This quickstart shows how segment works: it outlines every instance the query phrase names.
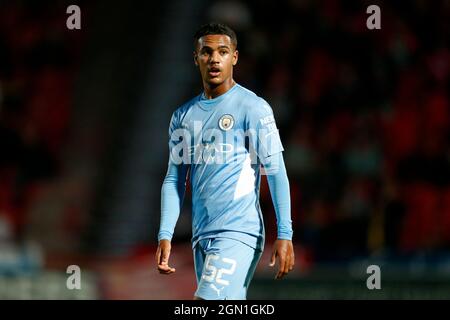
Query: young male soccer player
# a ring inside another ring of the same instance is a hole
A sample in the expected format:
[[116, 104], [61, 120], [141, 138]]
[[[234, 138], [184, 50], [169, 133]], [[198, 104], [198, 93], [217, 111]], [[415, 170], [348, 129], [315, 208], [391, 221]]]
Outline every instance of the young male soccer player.
[[194, 299], [246, 299], [247, 290], [264, 248], [264, 225], [259, 202], [259, 190], [262, 166], [266, 174], [277, 218], [277, 236], [269, 266], [273, 266], [278, 258], [278, 271], [275, 278], [280, 279], [294, 268], [294, 259], [289, 185], [282, 154], [283, 149], [271, 108], [265, 100], [233, 81], [233, 68], [238, 60], [237, 39], [233, 30], [223, 24], [208, 24], [201, 27], [195, 34], [194, 62], [199, 69], [203, 83], [203, 92], [177, 109], [172, 115], [169, 131], [169, 146], [170, 156], [167, 173], [162, 186], [161, 205], [161, 218], [156, 257], [159, 273], [168, 275], [176, 271], [169, 264], [172, 237], [183, 200], [188, 172], [189, 172], [192, 192], [192, 244], [197, 284]]

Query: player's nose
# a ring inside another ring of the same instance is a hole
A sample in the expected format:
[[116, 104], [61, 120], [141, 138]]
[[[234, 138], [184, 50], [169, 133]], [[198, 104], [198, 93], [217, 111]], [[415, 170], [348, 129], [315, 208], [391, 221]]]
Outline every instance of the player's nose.
[[219, 61], [220, 56], [219, 52], [215, 51], [214, 50], [210, 56], [210, 62], [211, 64], [216, 63]]

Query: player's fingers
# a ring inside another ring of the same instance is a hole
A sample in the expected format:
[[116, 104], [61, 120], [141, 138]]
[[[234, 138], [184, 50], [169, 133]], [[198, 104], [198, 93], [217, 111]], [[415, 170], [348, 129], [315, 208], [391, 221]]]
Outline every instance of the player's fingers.
[[169, 267], [169, 268], [166, 274], [170, 274], [175, 272], [177, 270], [175, 268]]
[[290, 271], [293, 270], [295, 263], [295, 255], [293, 251], [292, 252], [290, 260], [290, 264], [289, 269]]
[[161, 252], [161, 248], [158, 246], [155, 256], [156, 264], [159, 265], [160, 263]]
[[281, 279], [283, 276], [284, 271], [285, 267], [286, 259], [284, 257], [280, 256], [279, 261], [279, 265], [278, 272], [276, 276], [276, 279]]
[[289, 254], [287, 254], [285, 259], [285, 263], [284, 268], [282, 272], [282, 277], [286, 276], [289, 272], [290, 270], [289, 268], [291, 264], [291, 258]]
[[289, 248], [286, 255], [286, 261], [285, 270], [285, 275], [287, 275], [292, 269], [292, 260], [293, 262], [292, 250]]
[[275, 265], [276, 259], [276, 251], [273, 251], [269, 265], [269, 266], [273, 267]]
[[174, 268], [172, 268], [166, 265], [159, 265], [158, 268], [158, 272], [159, 270], [160, 274], [166, 274], [164, 275], [170, 274], [175, 272], [177, 270]]
[[174, 271], [176, 269], [172, 267], [165, 263], [165, 264], [160, 263], [158, 266], [158, 270], [164, 272], [170, 271]]
[[166, 248], [167, 249], [163, 249], [162, 252], [161, 264], [168, 264], [169, 259], [170, 255], [170, 250]]
[[158, 271], [161, 273], [167, 273], [169, 271], [169, 267], [166, 265], [158, 265]]
[[291, 258], [290, 260], [290, 255], [287, 255], [284, 271], [283, 276], [287, 275], [289, 273], [290, 269], [291, 261], [290, 263]]

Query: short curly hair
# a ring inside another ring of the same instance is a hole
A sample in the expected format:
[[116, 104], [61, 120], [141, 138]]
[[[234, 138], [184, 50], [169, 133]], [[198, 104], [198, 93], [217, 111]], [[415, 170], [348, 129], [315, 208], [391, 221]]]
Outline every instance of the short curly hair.
[[229, 36], [234, 47], [235, 48], [237, 48], [237, 37], [235, 32], [228, 26], [224, 24], [218, 23], [210, 23], [202, 25], [195, 33], [194, 36], [194, 48], [196, 48], [199, 39], [204, 36], [207, 35], [225, 35]]

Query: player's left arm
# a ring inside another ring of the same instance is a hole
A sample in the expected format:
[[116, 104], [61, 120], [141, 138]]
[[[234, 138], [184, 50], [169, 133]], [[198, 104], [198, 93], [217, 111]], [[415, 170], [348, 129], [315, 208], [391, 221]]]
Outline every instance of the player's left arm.
[[289, 273], [293, 269], [295, 262], [295, 258], [292, 240], [293, 231], [292, 230], [290, 191], [289, 182], [287, 175], [283, 158], [282, 151], [267, 158], [264, 167], [267, 175], [267, 179], [276, 215], [277, 223], [277, 239], [274, 244], [269, 266], [273, 267], [277, 258], [278, 260], [278, 271], [274, 279], [280, 279]]
[[256, 154], [266, 173], [270, 191], [277, 218], [277, 239], [274, 244], [271, 259], [270, 266], [274, 266], [278, 258], [278, 271], [274, 279], [280, 279], [293, 269], [295, 260], [292, 239], [293, 234], [291, 216], [290, 192], [289, 183], [284, 163], [282, 151], [284, 151], [276, 124], [272, 109], [268, 103], [264, 100], [260, 99], [259, 103], [252, 106], [247, 115], [247, 127], [249, 130], [250, 145], [252, 148], [251, 153]]

